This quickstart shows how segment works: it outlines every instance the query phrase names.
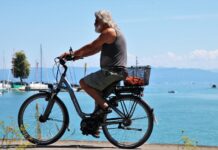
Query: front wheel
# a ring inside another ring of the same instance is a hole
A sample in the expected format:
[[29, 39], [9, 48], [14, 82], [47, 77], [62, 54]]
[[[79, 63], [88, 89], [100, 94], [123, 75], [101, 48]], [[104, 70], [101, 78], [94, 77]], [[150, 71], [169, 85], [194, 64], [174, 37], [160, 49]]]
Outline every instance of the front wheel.
[[47, 145], [53, 143], [59, 139], [64, 133], [69, 123], [69, 116], [66, 107], [63, 103], [58, 97], [54, 97], [55, 101], [54, 105], [48, 118], [46, 121], [41, 121], [40, 116], [44, 113], [49, 101], [50, 94], [46, 93], [38, 93], [28, 98], [22, 105], [19, 111], [18, 118], [18, 124], [21, 132], [25, 138], [29, 141], [34, 144], [41, 145]]
[[138, 97], [137, 97], [130, 95], [126, 95], [124, 96], [118, 97], [114, 99], [112, 99], [112, 102], [118, 106], [114, 109], [113, 109], [112, 113], [107, 114], [105, 117], [104, 123], [102, 127], [104, 133], [107, 139], [113, 144], [118, 147], [123, 148], [135, 148], [140, 146], [147, 141], [147, 140], [150, 136], [153, 129], [153, 119], [154, 121], [153, 113], [150, 107], [143, 101]]

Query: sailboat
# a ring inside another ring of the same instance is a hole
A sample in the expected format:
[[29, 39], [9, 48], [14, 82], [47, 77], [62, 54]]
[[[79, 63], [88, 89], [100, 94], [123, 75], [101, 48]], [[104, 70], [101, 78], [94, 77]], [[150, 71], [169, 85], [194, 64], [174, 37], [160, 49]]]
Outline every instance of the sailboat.
[[41, 82], [31, 82], [28, 87], [30, 88], [28, 89], [32, 91], [39, 90], [48, 90], [48, 85]]
[[19, 82], [13, 82], [11, 86], [12, 90], [19, 91], [25, 91], [25, 90], [28, 85], [28, 83], [24, 82], [23, 83]]
[[[40, 69], [41, 69], [40, 74], [40, 78], [41, 82], [31, 82], [27, 88], [26, 90], [36, 91], [39, 90], [48, 90], [48, 84], [43, 83], [42, 80], [42, 45], [40, 45], [40, 64], [41, 64]], [[36, 75], [35, 80], [37, 80], [38, 68], [38, 64], [39, 64], [37, 61], [36, 63]]]
[[0, 81], [0, 91], [6, 91], [10, 89], [11, 89], [11, 87], [10, 83], [4, 80], [2, 81]]
[[[0, 82], [0, 91], [6, 91], [10, 89], [11, 89], [11, 85], [9, 81], [3, 80], [1, 81]], [[3, 68], [5, 71], [6, 66], [5, 68], [6, 65], [5, 64], [5, 57], [3, 53]], [[4, 77], [4, 72], [3, 75]], [[10, 71], [9, 72], [10, 74]], [[9, 77], [9, 76], [8, 75], [8, 77]]]

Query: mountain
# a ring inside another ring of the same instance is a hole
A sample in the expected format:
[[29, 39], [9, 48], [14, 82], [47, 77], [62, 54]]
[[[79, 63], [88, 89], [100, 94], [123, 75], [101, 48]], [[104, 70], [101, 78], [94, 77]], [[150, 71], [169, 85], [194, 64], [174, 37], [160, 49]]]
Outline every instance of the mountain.
[[[171, 83], [186, 82], [195, 82], [218, 83], [218, 72], [214, 71], [205, 70], [197, 69], [189, 69], [169, 68], [152, 68], [151, 70], [150, 83], [163, 83], [167, 82]], [[67, 76], [69, 81], [72, 82], [72, 80], [76, 82], [78, 84], [79, 80], [84, 76], [84, 68], [82, 67], [76, 67], [72, 68], [68, 68]], [[47, 82], [54, 83], [55, 81], [55, 77], [54, 77], [56, 74], [57, 68], [54, 69], [50, 68], [43, 68], [42, 71], [43, 72], [42, 76], [42, 80], [43, 82]], [[35, 68], [31, 68], [30, 75], [25, 81], [28, 82], [37, 81], [41, 81], [40, 76], [40, 70]], [[20, 81], [17, 79], [13, 78], [11, 73], [9, 69], [5, 70], [0, 70], [0, 80], [8, 80], [8, 78], [12, 81]], [[87, 68], [87, 74], [97, 71], [100, 68], [96, 68], [92, 67], [94, 68]]]
[[165, 82], [173, 83], [178, 82], [199, 82], [214, 83], [214, 82], [218, 83], [218, 72], [211, 71], [207, 70], [195, 69], [188, 69], [170, 68], [153, 68], [151, 72], [151, 82], [160, 82], [158, 83]]

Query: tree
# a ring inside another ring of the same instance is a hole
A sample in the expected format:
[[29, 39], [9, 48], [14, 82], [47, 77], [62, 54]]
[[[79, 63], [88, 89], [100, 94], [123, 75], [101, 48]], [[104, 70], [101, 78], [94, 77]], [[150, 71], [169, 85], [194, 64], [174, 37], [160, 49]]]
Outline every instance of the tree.
[[21, 83], [23, 83], [23, 79], [28, 78], [30, 71], [30, 66], [29, 62], [28, 62], [25, 54], [24, 51], [19, 51], [15, 53], [13, 58], [12, 59], [12, 73], [15, 78], [20, 78]]

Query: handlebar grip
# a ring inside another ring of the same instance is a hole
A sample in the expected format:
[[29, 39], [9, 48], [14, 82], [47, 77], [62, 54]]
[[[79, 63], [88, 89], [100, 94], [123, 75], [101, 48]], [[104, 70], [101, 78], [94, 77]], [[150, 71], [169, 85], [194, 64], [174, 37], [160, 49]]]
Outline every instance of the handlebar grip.
[[59, 57], [56, 58], [58, 58], [61, 65], [65, 65], [66, 61], [63, 59]]
[[67, 61], [73, 60], [73, 57], [71, 56], [67, 56], [63, 58], [59, 57], [56, 58], [59, 59], [60, 64], [64, 66], [65, 65]]
[[75, 56], [68, 55], [64, 58], [68, 61], [73, 60], [73, 57]]

